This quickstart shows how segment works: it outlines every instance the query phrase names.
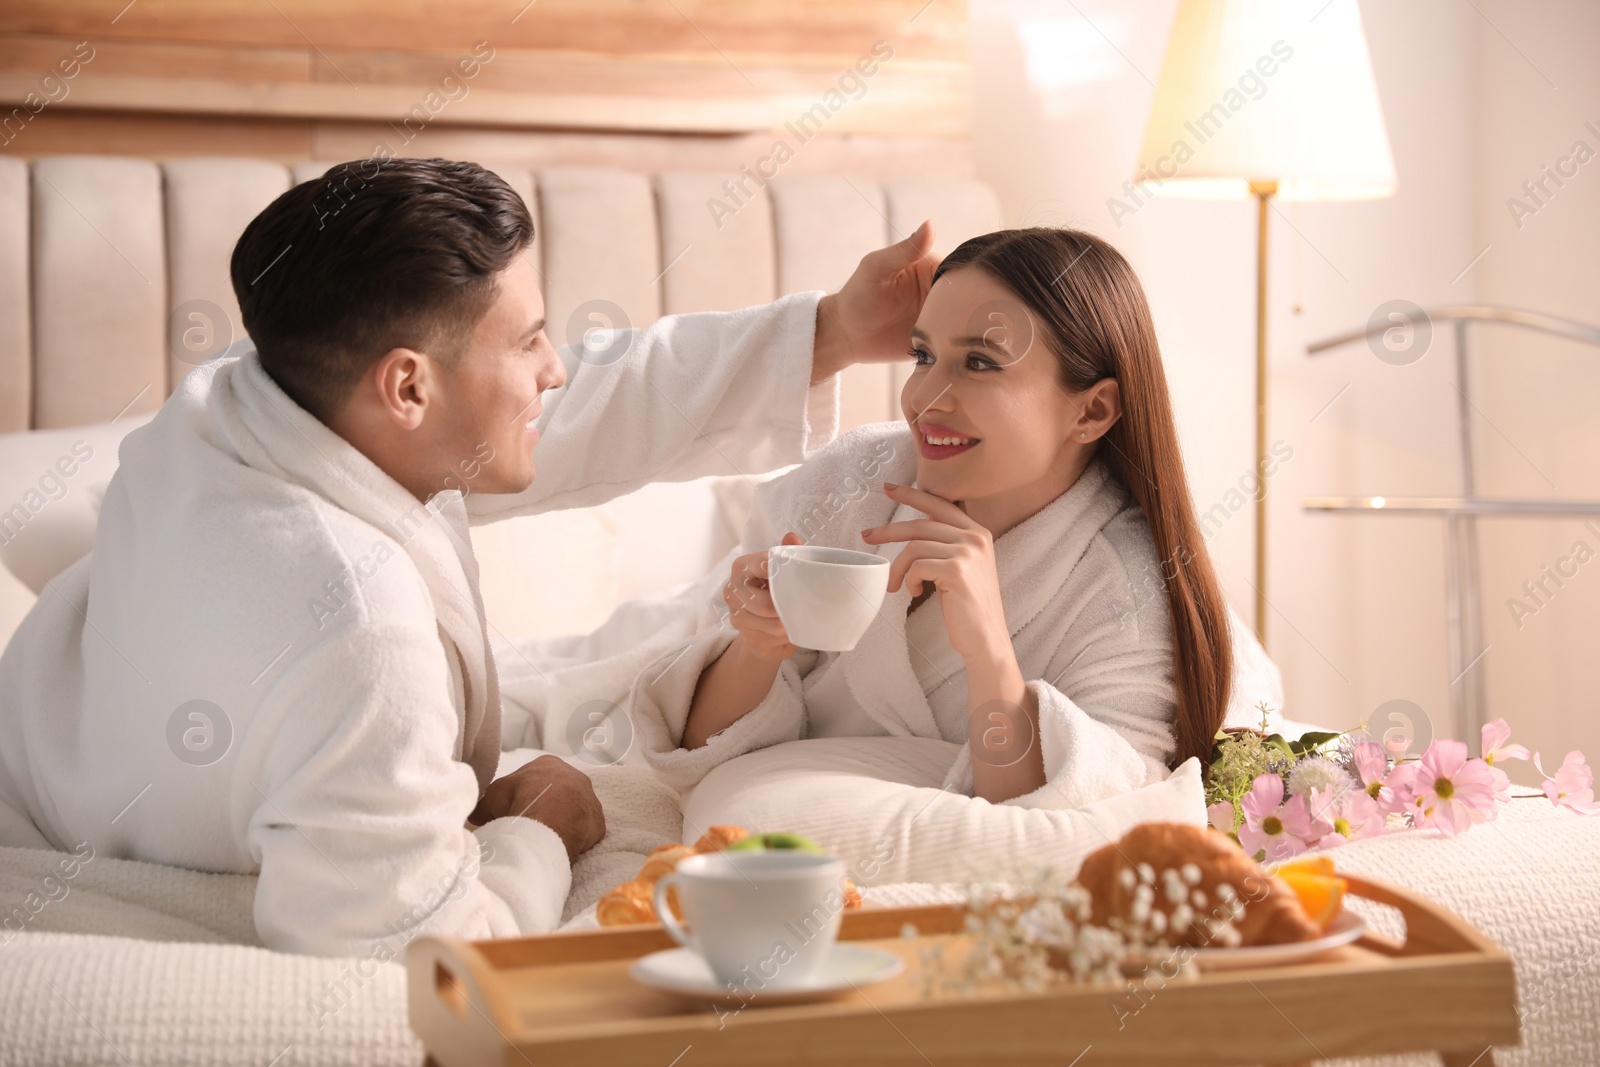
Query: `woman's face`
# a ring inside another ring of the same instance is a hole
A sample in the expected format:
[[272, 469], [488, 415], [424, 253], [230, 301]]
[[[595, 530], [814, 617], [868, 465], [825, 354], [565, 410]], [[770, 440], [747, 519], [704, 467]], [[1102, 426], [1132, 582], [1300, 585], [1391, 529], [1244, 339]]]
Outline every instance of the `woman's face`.
[[916, 365], [901, 394], [903, 415], [914, 431], [919, 452], [917, 486], [964, 505], [967, 512], [997, 535], [1045, 506], [1072, 485], [1090, 457], [1096, 441], [1121, 414], [1115, 379], [1106, 379], [1079, 393], [1070, 393], [1061, 380], [1058, 363], [1036, 319], [1013, 293], [982, 268], [962, 267], [947, 272], [932, 286], [910, 338]]

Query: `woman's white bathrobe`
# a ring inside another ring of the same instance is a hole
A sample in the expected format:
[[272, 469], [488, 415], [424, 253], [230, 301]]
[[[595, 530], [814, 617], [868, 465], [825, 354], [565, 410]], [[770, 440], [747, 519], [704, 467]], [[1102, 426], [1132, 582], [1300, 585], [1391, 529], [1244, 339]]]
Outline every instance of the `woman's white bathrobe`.
[[421, 928], [471, 939], [543, 931], [558, 923], [571, 878], [567, 855], [555, 832], [531, 818], [503, 817], [473, 831], [464, 822], [495, 772], [501, 748], [500, 706], [467, 522], [592, 503], [654, 481], [728, 472], [729, 456], [747, 473], [796, 462], [835, 432], [834, 385], [810, 388], [816, 293], [734, 313], [675, 316], [632, 334], [626, 357], [600, 366], [563, 350], [569, 384], [545, 396], [534, 486], [513, 497], [441, 492], [425, 508], [358, 451], [286, 397], [251, 353], [209, 361], [189, 374], [150, 423], [127, 436], [101, 511], [93, 553], [52, 581], [0, 659], [0, 844], [69, 849], [86, 840], [99, 854], [258, 877], [253, 916], [264, 944], [279, 949], [342, 956], [394, 951]]
[[[1000, 592], [1019, 665], [1037, 705], [1047, 785], [1007, 803], [1031, 807], [1074, 808], [1162, 779], [1176, 750], [1176, 704], [1169, 613], [1143, 511], [1100, 462], [1094, 462], [1068, 491], [994, 542]], [[739, 754], [798, 738], [887, 735], [939, 738], [964, 745], [944, 785], [972, 794], [965, 665], [949, 644], [936, 592], [907, 617], [912, 593], [906, 588], [887, 595], [875, 620], [852, 652], [799, 651], [787, 659], [764, 702], [696, 750], [678, 748], [697, 679], [735, 637], [726, 624], [670, 651], [646, 669], [633, 689], [631, 707], [642, 752], [663, 779], [681, 790], [693, 786], [715, 766]], [[797, 469], [760, 487], [741, 551], [761, 551], [795, 530], [809, 543], [876, 552], [892, 560], [904, 545], [865, 546], [861, 529], [924, 515], [883, 495], [883, 480], [912, 485], [918, 465], [914, 437], [906, 425], [886, 422], [852, 431]]]

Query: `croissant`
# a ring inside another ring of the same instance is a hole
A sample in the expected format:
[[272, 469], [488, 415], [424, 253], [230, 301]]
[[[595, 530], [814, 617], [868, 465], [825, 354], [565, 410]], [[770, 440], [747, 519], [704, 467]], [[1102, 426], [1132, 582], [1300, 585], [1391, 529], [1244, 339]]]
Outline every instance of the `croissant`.
[[656, 922], [653, 901], [654, 884], [646, 884], [636, 879], [617, 886], [601, 897], [596, 908], [596, 918], [601, 926], [612, 926]]
[[[1294, 892], [1267, 873], [1236, 844], [1217, 832], [1183, 824], [1149, 823], [1134, 828], [1118, 842], [1099, 849], [1084, 860], [1076, 881], [1091, 894], [1093, 923], [1104, 926], [1112, 917], [1131, 922], [1141, 865], [1154, 873], [1152, 909], [1165, 914], [1167, 925], [1159, 940], [1171, 945], [1207, 946], [1215, 940], [1229, 911], [1225, 903], [1229, 894], [1245, 907], [1233, 920], [1243, 946], [1301, 942], [1321, 936], [1320, 927], [1307, 915]], [[1190, 865], [1199, 876], [1184, 880], [1185, 899], [1175, 903], [1166, 895], [1163, 871], [1182, 871]], [[1180, 903], [1187, 904], [1194, 918], [1186, 923], [1173, 923], [1173, 913]]]
[[741, 827], [728, 825], [717, 825], [709, 828], [695, 843], [693, 847], [696, 853], [704, 853], [720, 851], [750, 836], [749, 832]]
[[652, 885], [662, 877], [674, 871], [681, 860], [695, 854], [695, 849], [681, 844], [659, 847], [649, 855], [637, 874], [637, 879]]

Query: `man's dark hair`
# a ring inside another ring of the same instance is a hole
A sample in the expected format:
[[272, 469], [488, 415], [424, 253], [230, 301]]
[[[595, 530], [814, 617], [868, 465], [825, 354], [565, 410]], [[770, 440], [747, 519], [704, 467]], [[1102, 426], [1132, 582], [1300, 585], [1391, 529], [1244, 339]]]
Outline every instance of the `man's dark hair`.
[[333, 166], [319, 179], [302, 183], [277, 198], [247, 226], [232, 253], [231, 276], [246, 330], [256, 345], [264, 370], [301, 406], [326, 423], [344, 404], [363, 373], [383, 354], [399, 346], [427, 352], [449, 363], [462, 353], [468, 334], [494, 301], [496, 275], [533, 241], [534, 223], [521, 197], [496, 175], [475, 164], [437, 159], [372, 158]]

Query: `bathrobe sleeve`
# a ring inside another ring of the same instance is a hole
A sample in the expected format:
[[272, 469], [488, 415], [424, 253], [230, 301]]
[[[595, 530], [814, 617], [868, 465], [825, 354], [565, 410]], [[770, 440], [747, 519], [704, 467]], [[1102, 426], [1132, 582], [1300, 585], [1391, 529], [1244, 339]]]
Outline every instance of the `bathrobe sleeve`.
[[566, 385], [545, 395], [534, 457], [539, 473], [522, 494], [470, 494], [466, 504], [473, 524], [544, 511], [592, 506], [655, 481], [681, 481], [709, 475], [753, 475], [799, 462], [837, 435], [837, 378], [810, 386], [817, 305], [821, 291], [786, 296], [771, 304], [742, 310], [666, 316], [648, 328], [591, 334], [590, 344], [568, 345], [559, 351], [569, 377]]
[[260, 868], [253, 915], [263, 943], [271, 949], [322, 955], [366, 956], [398, 950], [420, 931], [477, 939], [546, 932], [556, 927], [571, 880], [566, 849], [554, 831], [531, 818], [501, 818], [470, 831], [465, 822], [479, 795], [474, 770], [451, 755], [460, 738], [446, 651], [426, 614], [415, 624], [371, 622], [392, 615], [363, 615], [287, 664], [260, 706], [243, 754], [253, 771], [237, 778], [235, 808], [246, 814], [245, 842]]
[[[698, 749], [688, 750], [679, 747], [698, 681], [703, 671], [718, 659], [736, 637], [736, 630], [724, 619], [719, 627], [700, 632], [692, 639], [669, 650], [638, 675], [630, 696], [630, 711], [642, 756], [664, 782], [681, 791], [691, 788], [718, 765], [738, 755], [805, 736], [804, 679], [817, 664], [821, 653], [802, 648], [783, 662], [771, 689], [761, 702]], [[796, 501], [815, 476], [808, 465], [761, 484], [756, 491], [740, 545], [721, 566], [721, 581], [726, 581], [732, 557], [764, 550], [781, 541], [783, 531], [793, 528], [792, 513]], [[848, 435], [833, 447], [845, 447], [850, 439]], [[720, 599], [721, 582], [715, 588]]]
[[[1038, 622], [1062, 618], [1059, 606], [1072, 605], [1071, 620], [1058, 639], [1047, 641], [1048, 659], [1028, 655], [1035, 638], [1025, 632], [1016, 639], [1029, 690], [1038, 708], [1039, 736], [1047, 780], [1043, 788], [1005, 802], [1018, 807], [1074, 809], [1165, 779], [1177, 745], [1173, 723], [1177, 709], [1169, 610], [1160, 583], [1137, 578], [1155, 573], [1154, 554], [1135, 534], [1144, 527], [1136, 512], [1124, 512], [1091, 544]], [[965, 747], [947, 782], [970, 793], [972, 781], [970, 747]]]
[[641, 673], [630, 696], [630, 711], [642, 755], [664, 783], [681, 792], [693, 787], [715, 767], [736, 756], [804, 736], [803, 678], [818, 657], [818, 653], [802, 649], [783, 662], [769, 692], [757, 706], [695, 750], [679, 747], [700, 674], [724, 653], [737, 633], [728, 625], [703, 633], [654, 662]]

